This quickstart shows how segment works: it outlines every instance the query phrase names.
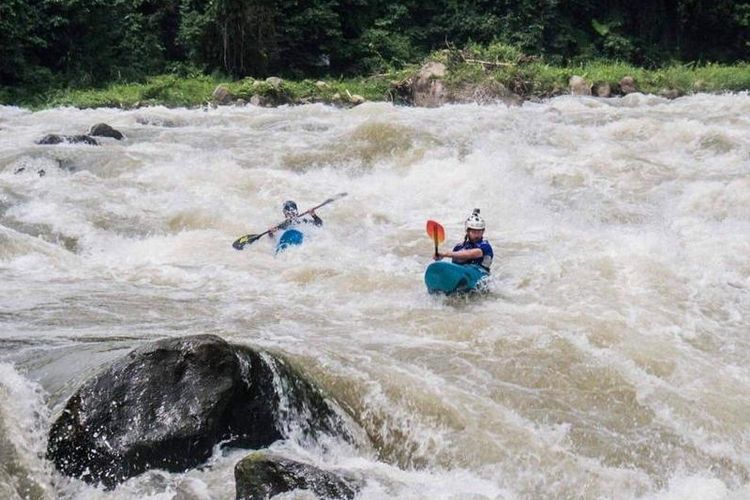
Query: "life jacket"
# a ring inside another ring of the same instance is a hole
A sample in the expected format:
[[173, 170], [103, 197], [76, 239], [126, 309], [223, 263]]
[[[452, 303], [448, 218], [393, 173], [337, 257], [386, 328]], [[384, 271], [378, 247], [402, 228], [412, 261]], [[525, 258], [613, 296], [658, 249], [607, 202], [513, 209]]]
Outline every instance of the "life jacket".
[[483, 239], [475, 243], [473, 243], [466, 238], [462, 243], [456, 245], [453, 249], [454, 252], [461, 250], [473, 249], [477, 248], [481, 249], [483, 254], [482, 257], [466, 261], [459, 262], [453, 259], [453, 263], [466, 265], [467, 264], [473, 264], [481, 266], [489, 273], [493, 261], [494, 253], [489, 242]]
[[311, 219], [297, 217], [289, 218], [278, 226], [279, 229], [284, 230], [290, 227], [298, 225], [302, 223], [311, 223], [316, 226], [322, 226], [323, 222], [317, 215], [313, 214]]

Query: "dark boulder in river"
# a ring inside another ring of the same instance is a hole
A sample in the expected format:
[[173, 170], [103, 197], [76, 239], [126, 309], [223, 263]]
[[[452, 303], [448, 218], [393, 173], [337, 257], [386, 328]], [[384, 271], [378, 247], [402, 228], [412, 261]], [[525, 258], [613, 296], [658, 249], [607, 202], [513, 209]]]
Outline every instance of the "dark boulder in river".
[[282, 361], [248, 347], [231, 345], [213, 334], [161, 340], [137, 349], [108, 366], [105, 370], [85, 383], [71, 397], [50, 430], [47, 453], [58, 469], [65, 474], [110, 487], [153, 467], [178, 472], [199, 465], [212, 455], [213, 446], [219, 444], [257, 449], [285, 437], [287, 427], [302, 428], [304, 434], [314, 436], [319, 432], [348, 436], [342, 420], [317, 389], [300, 377]]
[[342, 473], [323, 470], [311, 465], [285, 458], [278, 454], [265, 451], [260, 451], [251, 454], [237, 463], [235, 467], [236, 499], [241, 500], [263, 500], [279, 494], [299, 489], [310, 490], [314, 492], [317, 497], [328, 499], [350, 499], [354, 497], [364, 484], [361, 480]]
[[109, 125], [105, 123], [99, 123], [92, 126], [90, 130], [88, 135], [93, 136], [97, 136], [104, 137], [113, 138], [117, 140], [121, 140], [125, 137], [121, 132], [115, 129]]

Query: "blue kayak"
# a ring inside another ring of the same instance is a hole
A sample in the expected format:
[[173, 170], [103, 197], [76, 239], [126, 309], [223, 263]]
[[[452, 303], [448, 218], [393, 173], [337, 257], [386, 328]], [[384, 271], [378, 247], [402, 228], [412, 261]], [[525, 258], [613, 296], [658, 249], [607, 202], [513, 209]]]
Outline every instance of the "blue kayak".
[[478, 265], [471, 264], [465, 265], [461, 265], [448, 262], [437, 261], [430, 264], [425, 271], [424, 279], [429, 293], [441, 293], [450, 294], [475, 290], [485, 277], [489, 274], [485, 269]]
[[276, 247], [276, 252], [277, 254], [287, 249], [288, 247], [293, 246], [301, 245], [303, 243], [304, 237], [303, 233], [296, 229], [288, 229], [283, 232], [278, 241]]

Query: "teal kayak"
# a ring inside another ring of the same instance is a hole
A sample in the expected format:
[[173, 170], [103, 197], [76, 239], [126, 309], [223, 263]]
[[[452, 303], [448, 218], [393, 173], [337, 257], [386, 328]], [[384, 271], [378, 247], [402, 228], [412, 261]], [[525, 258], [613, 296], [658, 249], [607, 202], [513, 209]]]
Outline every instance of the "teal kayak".
[[448, 262], [437, 261], [430, 264], [425, 271], [424, 279], [429, 293], [441, 293], [450, 294], [475, 290], [482, 281], [489, 274], [485, 269], [478, 265], [471, 264], [467, 265], [461, 265]]
[[288, 229], [283, 232], [278, 241], [276, 247], [276, 252], [277, 254], [287, 249], [288, 247], [293, 246], [301, 245], [303, 243], [304, 237], [303, 233], [296, 229]]

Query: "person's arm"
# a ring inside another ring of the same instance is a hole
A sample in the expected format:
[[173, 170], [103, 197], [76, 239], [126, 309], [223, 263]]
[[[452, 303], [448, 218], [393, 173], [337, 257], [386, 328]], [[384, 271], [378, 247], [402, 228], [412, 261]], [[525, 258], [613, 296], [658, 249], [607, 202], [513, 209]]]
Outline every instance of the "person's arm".
[[438, 255], [439, 258], [451, 258], [461, 262], [467, 261], [479, 258], [482, 258], [483, 254], [482, 250], [479, 248], [475, 248], [471, 249], [458, 250], [443, 252], [439, 252]]
[[317, 215], [314, 210], [313, 210], [309, 212], [313, 220], [312, 221], [314, 225], [319, 227], [323, 225], [323, 223], [322, 219], [318, 216]]
[[275, 236], [275, 232], [278, 230], [283, 230], [287, 228], [290, 224], [290, 221], [286, 221], [278, 225], [272, 227], [268, 229], [269, 233], [268, 232], [269, 237], [273, 239]]

